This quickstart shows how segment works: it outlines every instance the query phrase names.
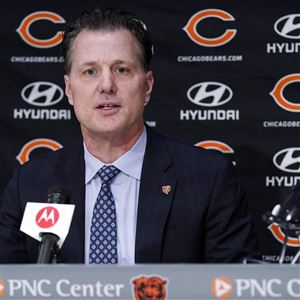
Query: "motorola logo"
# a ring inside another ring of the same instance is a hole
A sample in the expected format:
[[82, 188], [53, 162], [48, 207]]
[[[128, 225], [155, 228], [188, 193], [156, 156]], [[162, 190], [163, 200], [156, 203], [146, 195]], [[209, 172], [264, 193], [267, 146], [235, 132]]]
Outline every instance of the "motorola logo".
[[190, 87], [187, 92], [187, 96], [189, 100], [195, 104], [202, 106], [209, 107], [214, 107], [222, 105], [226, 103], [231, 100], [233, 94], [231, 89], [227, 85], [217, 82], [200, 82]]
[[276, 33], [283, 37], [291, 39], [300, 39], [300, 14], [291, 14], [282, 17], [276, 21], [274, 25], [274, 29]]
[[287, 148], [280, 151], [275, 154], [273, 158], [273, 162], [277, 168], [283, 171], [287, 172], [296, 173], [300, 173], [300, 148], [298, 147], [293, 147], [291, 148]]
[[62, 89], [57, 85], [53, 83], [44, 81], [37, 81], [39, 82], [34, 82], [27, 85], [22, 89], [21, 94], [23, 100], [28, 103], [32, 105], [42, 107], [46, 107], [51, 106], [56, 104], [62, 100], [64, 94]]
[[36, 223], [39, 227], [44, 228], [49, 228], [54, 226], [57, 222], [59, 218], [59, 214], [58, 210], [54, 207], [44, 207], [37, 213], [36, 218]]

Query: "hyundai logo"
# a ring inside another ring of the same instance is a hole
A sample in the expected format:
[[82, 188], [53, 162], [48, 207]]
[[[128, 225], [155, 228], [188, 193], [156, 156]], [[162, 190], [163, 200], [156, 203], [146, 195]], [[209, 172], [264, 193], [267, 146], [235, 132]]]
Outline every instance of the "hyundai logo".
[[274, 25], [274, 29], [280, 36], [291, 39], [300, 39], [300, 14], [290, 14], [292, 15], [287, 15], [282, 17], [276, 21]]
[[217, 82], [201, 82], [191, 86], [187, 92], [187, 96], [189, 100], [195, 104], [202, 106], [209, 107], [213, 107], [222, 105], [226, 103], [231, 100], [233, 93], [231, 89], [227, 85]]
[[295, 173], [299, 173], [300, 171], [300, 148], [294, 147], [292, 148], [287, 148], [280, 151], [275, 154], [273, 158], [273, 162], [277, 168], [278, 168], [283, 171], [288, 172]]
[[57, 85], [50, 82], [41, 81], [37, 82], [34, 82], [27, 85], [22, 89], [21, 94], [22, 97], [24, 101], [32, 105], [37, 106], [43, 107], [50, 106], [57, 104], [63, 97], [63, 90]]

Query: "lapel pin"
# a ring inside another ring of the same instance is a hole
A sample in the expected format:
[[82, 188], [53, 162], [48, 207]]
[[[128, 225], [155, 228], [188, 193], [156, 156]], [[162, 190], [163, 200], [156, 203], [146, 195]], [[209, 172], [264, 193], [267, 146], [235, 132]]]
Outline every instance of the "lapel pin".
[[171, 186], [169, 185], [165, 185], [161, 187], [162, 192], [167, 195], [171, 192]]

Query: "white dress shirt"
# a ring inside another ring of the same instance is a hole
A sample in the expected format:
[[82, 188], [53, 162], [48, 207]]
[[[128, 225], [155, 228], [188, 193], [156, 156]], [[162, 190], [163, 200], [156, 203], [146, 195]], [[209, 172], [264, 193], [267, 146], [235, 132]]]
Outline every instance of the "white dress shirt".
[[[143, 132], [132, 148], [111, 164], [118, 168], [120, 172], [113, 180], [111, 184], [111, 190], [115, 201], [117, 221], [117, 240], [118, 264], [125, 265], [134, 264], [135, 248], [135, 241], [137, 217], [138, 202], [140, 182], [142, 167], [146, 145], [146, 129], [144, 128]], [[93, 156], [84, 145], [85, 173], [85, 249], [85, 263], [89, 264], [89, 258], [90, 230], [94, 206], [101, 187], [101, 180], [97, 172], [106, 164]]]

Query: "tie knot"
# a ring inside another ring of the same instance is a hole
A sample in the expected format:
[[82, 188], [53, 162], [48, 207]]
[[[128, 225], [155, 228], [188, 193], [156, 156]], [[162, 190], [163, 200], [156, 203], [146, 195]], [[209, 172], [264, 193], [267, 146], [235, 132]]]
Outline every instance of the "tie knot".
[[99, 175], [103, 183], [110, 184], [115, 176], [121, 171], [113, 165], [104, 165], [98, 172]]

